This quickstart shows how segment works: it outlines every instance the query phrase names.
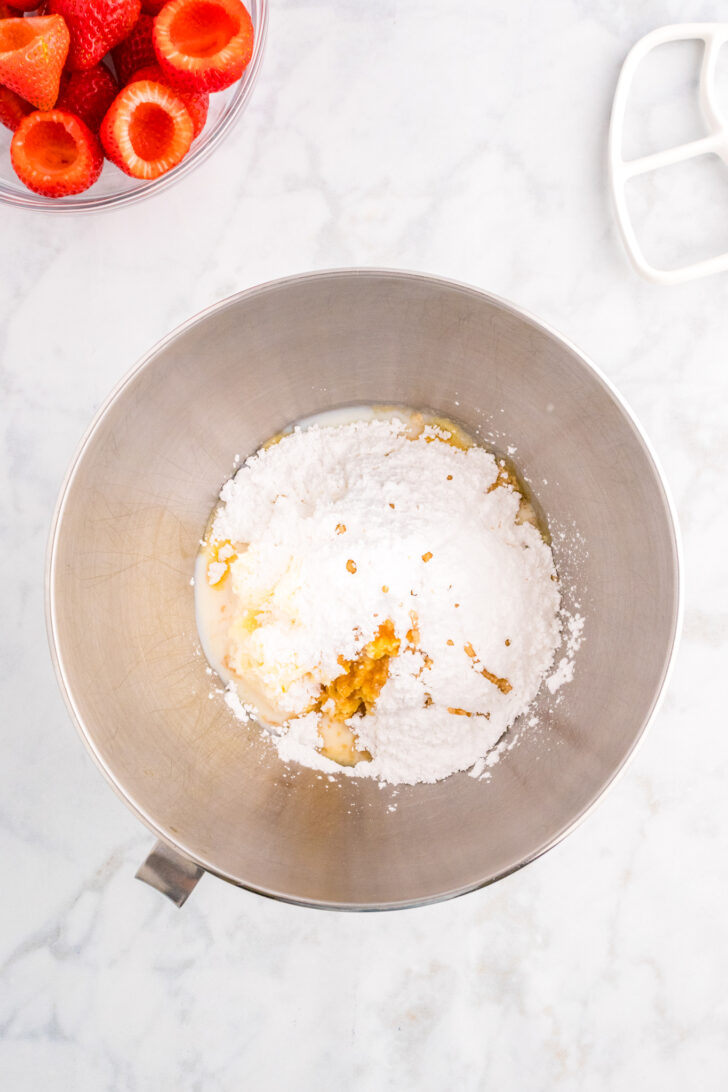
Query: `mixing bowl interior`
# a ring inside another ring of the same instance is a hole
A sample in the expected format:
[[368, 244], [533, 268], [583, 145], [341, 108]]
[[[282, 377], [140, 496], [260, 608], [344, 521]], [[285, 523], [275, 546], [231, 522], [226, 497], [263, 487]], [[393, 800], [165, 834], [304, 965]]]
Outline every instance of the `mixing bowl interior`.
[[[653, 712], [671, 658], [678, 617], [678, 561], [674, 526], [659, 475], [635, 424], [600, 376], [564, 341], [503, 303], [467, 287], [419, 276], [367, 271], [313, 275], [264, 286], [220, 304], [164, 342], [133, 372], [98, 416], [69, 477], [61, 503], [50, 558], [49, 609], [56, 663], [75, 719], [104, 771], [137, 813], [161, 836], [224, 878], [281, 898], [339, 907], [395, 907], [453, 895], [493, 880], [545, 851], [583, 815], [623, 765]], [[541, 729], [524, 732], [483, 782], [462, 773], [439, 783], [394, 789], [283, 765], [269, 741], [235, 721], [222, 700], [208, 696], [214, 684], [199, 646], [190, 580], [201, 534], [219, 488], [241, 456], [297, 418], [356, 402], [386, 402], [428, 408], [453, 418], [497, 450], [516, 445], [516, 458], [554, 532], [554, 553], [568, 604], [578, 601], [587, 621], [573, 681], [540, 707]]]

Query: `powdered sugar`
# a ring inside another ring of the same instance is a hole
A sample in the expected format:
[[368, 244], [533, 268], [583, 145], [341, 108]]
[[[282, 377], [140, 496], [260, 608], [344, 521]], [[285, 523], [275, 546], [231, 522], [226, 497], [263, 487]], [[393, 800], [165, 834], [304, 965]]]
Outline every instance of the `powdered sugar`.
[[562, 657], [559, 662], [556, 668], [546, 680], [546, 686], [552, 695], [564, 684], [572, 681], [573, 677], [574, 666], [573, 659], [566, 657]]
[[212, 562], [208, 565], [207, 572], [207, 578], [210, 585], [214, 585], [220, 582], [227, 574], [227, 566], [221, 562]]
[[551, 694], [555, 694], [563, 685], [572, 681], [574, 673], [574, 657], [582, 643], [585, 620], [581, 614], [562, 610], [565, 652], [554, 669], [546, 680], [546, 686]]
[[[398, 782], [434, 781], [482, 760], [534, 698], [561, 642], [560, 599], [551, 552], [535, 527], [518, 521], [521, 496], [503, 481], [495, 456], [476, 446], [463, 450], [442, 441], [447, 435], [431, 425], [412, 440], [406, 422], [397, 419], [357, 421], [335, 426], [300, 429], [249, 459], [223, 489], [210, 540], [222, 544], [207, 580], [217, 585], [224, 565], [236, 619], [228, 631], [228, 691], [225, 698], [238, 717], [264, 716], [282, 758], [326, 771]], [[386, 621], [391, 623], [401, 647], [389, 661], [388, 677], [369, 713], [346, 721], [372, 759], [344, 768], [319, 753], [320, 691], [342, 673], [342, 661], [355, 661]], [[568, 664], [581, 634], [578, 620], [567, 634]]]

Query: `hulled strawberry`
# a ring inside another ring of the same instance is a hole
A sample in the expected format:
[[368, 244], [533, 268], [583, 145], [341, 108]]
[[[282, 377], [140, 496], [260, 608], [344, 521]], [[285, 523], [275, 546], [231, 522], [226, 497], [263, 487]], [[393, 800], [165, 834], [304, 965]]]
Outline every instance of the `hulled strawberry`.
[[17, 128], [11, 143], [11, 161], [16, 174], [29, 189], [46, 197], [57, 198], [79, 193], [90, 187], [98, 179], [103, 163], [103, 153], [98, 139], [82, 121], [73, 115], [59, 109], [46, 112], [37, 111], [28, 115]]
[[100, 132], [101, 141], [108, 158], [127, 174], [139, 179], [154, 179], [167, 172], [181, 161], [189, 149], [193, 136], [193, 123], [185, 106], [169, 87], [150, 81], [139, 81], [131, 83], [119, 93], [103, 121]]
[[240, 0], [169, 0], [154, 20], [153, 40], [157, 56], [162, 69], [177, 86], [186, 90], [215, 92], [224, 89], [239, 79], [253, 54], [254, 29], [250, 15]]
[[70, 73], [62, 79], [59, 96], [55, 108], [64, 110], [79, 117], [94, 133], [98, 133], [102, 121], [118, 92], [117, 82], [105, 65], [99, 64], [90, 69]]
[[67, 65], [70, 70], [88, 69], [94, 66], [115, 46], [129, 35], [140, 14], [142, 0], [48, 0], [48, 11], [63, 16], [69, 29], [71, 40]]
[[0, 82], [40, 110], [52, 109], [58, 95], [61, 74], [69, 49], [69, 32], [63, 19], [57, 15], [23, 18], [12, 18], [0, 20]]
[[209, 103], [209, 94], [205, 92], [180, 91], [171, 84], [159, 65], [153, 64], [135, 71], [130, 81], [149, 80], [163, 84], [169, 87], [185, 106], [192, 119], [194, 128], [193, 137], [197, 136], [203, 129], [207, 119]]

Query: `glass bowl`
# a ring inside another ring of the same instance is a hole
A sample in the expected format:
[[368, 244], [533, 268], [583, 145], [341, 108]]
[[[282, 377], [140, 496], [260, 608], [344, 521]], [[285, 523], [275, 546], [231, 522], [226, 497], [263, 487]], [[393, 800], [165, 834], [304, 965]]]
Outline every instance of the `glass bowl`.
[[118, 207], [138, 201], [167, 188], [186, 175], [209, 156], [230, 130], [249, 99], [260, 67], [267, 32], [268, 0], [244, 0], [253, 21], [255, 36], [253, 55], [240, 80], [224, 91], [210, 95], [209, 115], [204, 130], [194, 141], [188, 154], [178, 166], [155, 180], [147, 181], [130, 178], [107, 160], [98, 181], [86, 191], [74, 196], [57, 199], [44, 198], [27, 189], [16, 176], [11, 165], [9, 148], [13, 133], [0, 125], [0, 200], [16, 207], [55, 212], [92, 211]]

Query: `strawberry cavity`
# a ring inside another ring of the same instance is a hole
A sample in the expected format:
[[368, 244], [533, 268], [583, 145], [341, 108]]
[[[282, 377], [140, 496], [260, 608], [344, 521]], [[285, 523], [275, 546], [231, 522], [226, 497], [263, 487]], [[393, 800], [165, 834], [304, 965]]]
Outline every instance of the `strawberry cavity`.
[[155, 18], [153, 36], [156, 53], [163, 70], [180, 88], [212, 92], [224, 89], [239, 79], [252, 56], [254, 31], [250, 15], [240, 0], [170, 0]]
[[193, 123], [187, 109], [170, 88], [158, 83], [146, 80], [131, 83], [118, 95], [102, 123], [100, 137], [108, 158], [127, 174], [140, 179], [154, 179], [165, 173], [180, 162], [188, 151], [193, 138]]
[[205, 92], [180, 91], [171, 84], [159, 65], [153, 64], [138, 70], [134, 73], [130, 82], [141, 80], [149, 80], [163, 84], [169, 87], [185, 106], [193, 121], [193, 137], [197, 136], [203, 129], [207, 118], [209, 103], [209, 94]]
[[54, 110], [46, 112], [37, 111], [27, 116], [18, 127], [11, 142], [11, 161], [16, 174], [27, 187], [37, 193], [53, 198], [79, 193], [91, 186], [98, 179], [103, 163], [103, 154], [98, 139], [80, 119], [63, 111]]

